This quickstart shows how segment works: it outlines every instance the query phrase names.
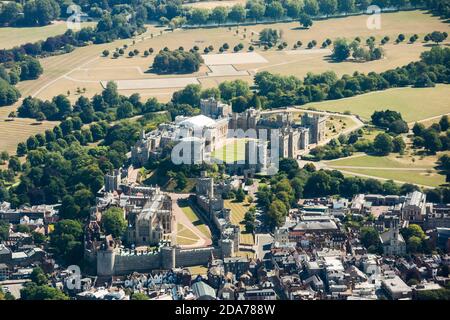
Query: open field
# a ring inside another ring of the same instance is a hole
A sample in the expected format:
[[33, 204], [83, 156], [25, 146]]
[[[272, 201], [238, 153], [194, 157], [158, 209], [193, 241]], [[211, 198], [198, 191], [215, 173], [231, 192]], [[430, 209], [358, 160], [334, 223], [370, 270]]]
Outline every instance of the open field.
[[225, 208], [231, 209], [231, 221], [232, 223], [240, 226], [241, 231], [240, 240], [241, 244], [245, 244], [252, 245], [254, 244], [254, 239], [253, 234], [245, 233], [245, 226], [243, 222], [244, 217], [249, 208], [249, 206], [243, 203], [232, 202], [234, 200], [225, 200], [224, 204]]
[[197, 266], [188, 267], [189, 272], [190, 270], [191, 275], [207, 275], [208, 270], [207, 266], [201, 265]]
[[57, 122], [45, 121], [41, 123], [36, 122], [34, 119], [23, 119], [17, 118], [13, 121], [7, 121], [3, 120], [7, 117], [7, 113], [4, 117], [3, 114], [6, 108], [0, 108], [0, 151], [7, 151], [11, 155], [16, 153], [17, 144], [22, 141], [24, 141], [30, 136], [39, 133], [43, 133], [46, 129], [50, 129], [59, 123]]
[[[35, 42], [41, 40], [45, 40], [46, 38], [62, 34], [68, 30], [67, 25], [65, 21], [55, 21], [50, 25], [39, 27], [4, 27], [0, 28], [0, 49], [9, 49], [16, 46], [30, 42]], [[84, 22], [80, 24], [83, 27], [91, 26], [95, 26], [97, 22]]]
[[[49, 98], [58, 93], [69, 90], [73, 92], [79, 87], [87, 89], [87, 95], [91, 96], [101, 90], [100, 81], [115, 80], [132, 80], [154, 78], [158, 79], [174, 77], [147, 73], [155, 55], [143, 57], [143, 52], [152, 47], [156, 52], [166, 46], [172, 50], [182, 45], [186, 49], [196, 45], [202, 50], [205, 46], [213, 45], [215, 54], [225, 41], [232, 47], [242, 41], [246, 49], [253, 40], [257, 40], [259, 31], [269, 27], [283, 30], [283, 41], [287, 42], [290, 49], [297, 40], [307, 43], [313, 39], [320, 43], [327, 38], [345, 37], [349, 38], [374, 36], [378, 38], [387, 35], [394, 39], [401, 31], [408, 37], [411, 30], [420, 35], [436, 30], [448, 31], [448, 26], [431, 16], [419, 11], [388, 13], [382, 15], [383, 26], [381, 30], [368, 30], [365, 25], [366, 16], [358, 16], [317, 21], [307, 30], [299, 28], [297, 22], [255, 25], [251, 25], [239, 28], [239, 34], [235, 33], [235, 27], [230, 30], [225, 27], [216, 28], [180, 29], [173, 32], [165, 32], [160, 36], [161, 28], [150, 27], [146, 34], [139, 36], [135, 45], [130, 45], [131, 40], [121, 40], [110, 44], [96, 45], [77, 49], [73, 52], [64, 56], [42, 59], [45, 71], [44, 75], [61, 77], [58, 82], [39, 90], [31, 84], [20, 84], [24, 94], [35, 94], [43, 98]], [[334, 63], [328, 60], [329, 51], [318, 49], [308, 50], [300, 49], [293, 54], [292, 50], [281, 51], [274, 49], [266, 51], [256, 47], [256, 54], [262, 58], [233, 61], [243, 53], [224, 55], [208, 55], [206, 61], [212, 65], [219, 63], [213, 60], [221, 59], [221, 64], [232, 65], [239, 71], [247, 71], [249, 75], [242, 73], [231, 75], [216, 73], [205, 66], [198, 72], [185, 77], [197, 77], [199, 82], [205, 87], [210, 87], [226, 80], [241, 79], [252, 83], [252, 74], [264, 70], [276, 73], [291, 74], [302, 77], [308, 72], [321, 72], [332, 69], [339, 75], [357, 72], [381, 71], [403, 65], [413, 60], [419, 59], [420, 53], [429, 49], [420, 41], [414, 44], [385, 45], [386, 59], [364, 63], [356, 63], [352, 62]], [[122, 57], [117, 59], [100, 57], [103, 48], [111, 51], [125, 43], [129, 43], [129, 50], [139, 49], [140, 55], [134, 58]], [[168, 88], [164, 90], [145, 88], [122, 90], [125, 95], [136, 91], [145, 96], [155, 96], [163, 101], [169, 100], [171, 93], [178, 88]], [[37, 80], [41, 85], [45, 79]], [[228, 57], [224, 61], [221, 56]]]
[[420, 120], [449, 113], [450, 109], [448, 97], [450, 96], [450, 85], [440, 84], [433, 88], [414, 88], [410, 87], [389, 89], [384, 91], [379, 91], [344, 99], [307, 104], [303, 107], [336, 112], [342, 112], [349, 111], [360, 116], [364, 119], [369, 120], [374, 111], [389, 109], [397, 111], [401, 113], [404, 120], [410, 123]]
[[394, 154], [391, 154], [387, 156], [378, 156], [364, 155], [360, 156], [358, 154], [352, 157], [341, 159], [336, 160], [326, 161], [326, 164], [333, 167], [340, 166], [370, 167], [387, 168], [410, 168], [413, 166], [415, 168], [432, 169], [435, 165], [436, 160], [438, 156], [429, 157], [425, 157], [421, 158], [417, 156], [398, 156]]
[[233, 163], [241, 160], [245, 160], [245, 141], [248, 139], [227, 139], [229, 140], [226, 144], [212, 152], [211, 157], [221, 160], [226, 163]]
[[187, 201], [180, 201], [179, 204], [184, 214], [185, 214], [195, 227], [197, 227], [206, 237], [211, 238], [211, 234], [209, 229], [205, 223], [202, 220], [195, 212], [191, 206], [190, 207]]
[[[334, 39], [338, 37], [350, 38], [374, 36], [378, 39], [388, 34], [393, 40], [400, 33], [404, 33], [407, 39], [413, 32], [421, 36], [434, 30], [449, 31], [449, 27], [438, 19], [421, 11], [403, 12], [382, 14], [382, 30], [367, 30], [366, 25], [366, 16], [356, 16], [318, 21], [308, 30], [300, 28], [297, 22], [241, 26], [237, 35], [235, 27], [205, 28], [176, 30], [172, 32], [153, 26], [148, 26], [147, 32], [133, 39], [120, 40], [107, 44], [93, 45], [79, 48], [68, 54], [49, 57], [40, 60], [45, 72], [39, 79], [21, 82], [17, 85], [24, 98], [30, 95], [43, 99], [50, 99], [54, 96], [62, 93], [69, 94], [69, 100], [74, 101], [80, 96], [75, 93], [77, 88], [86, 89], [86, 96], [91, 97], [102, 90], [101, 81], [118, 80], [145, 81], [142, 87], [127, 81], [120, 91], [124, 96], [137, 92], [145, 99], [153, 96], [162, 101], [169, 101], [173, 92], [180, 89], [179, 84], [172, 87], [148, 85], [147, 79], [154, 79], [157, 83], [172, 78], [180, 78], [180, 75], [163, 76], [147, 72], [153, 61], [154, 54], [144, 58], [142, 53], [152, 47], [156, 52], [166, 46], [172, 49], [182, 46], [187, 49], [197, 45], [202, 51], [205, 46], [214, 45], [214, 54], [225, 41], [232, 47], [240, 42], [244, 44], [246, 50], [252, 41], [257, 40], [259, 31], [266, 27], [283, 30], [283, 41], [287, 41], [289, 50], [297, 40], [301, 40], [304, 44], [315, 39], [319, 44], [327, 38]], [[288, 75], [305, 76], [307, 72], [321, 72], [332, 69], [339, 75], [359, 72], [382, 71], [406, 64], [413, 60], [419, 59], [420, 53], [430, 48], [420, 41], [414, 44], [403, 43], [399, 45], [389, 44], [385, 45], [386, 59], [364, 63], [356, 63], [352, 62], [334, 63], [328, 59], [329, 51], [319, 49], [307, 50], [302, 49], [295, 52], [291, 50], [280, 51], [275, 49], [266, 50], [256, 47], [255, 52], [267, 62], [261, 63], [261, 60], [249, 60], [244, 64], [226, 64], [221, 67], [211, 65], [211, 68], [205, 65], [196, 73], [182, 76], [196, 79], [205, 88], [214, 87], [226, 80], [241, 79], [251, 84], [253, 80], [253, 74], [263, 70]], [[121, 57], [117, 59], [101, 57], [101, 53], [105, 48], [111, 52], [125, 44], [129, 45], [126, 51], [138, 49], [141, 53], [135, 58]], [[7, 144], [2, 134], [13, 130], [13, 122], [2, 122], [0, 129], [0, 146]], [[4, 120], [9, 112], [17, 108], [20, 102], [6, 109], [0, 107], [0, 121]], [[429, 108], [423, 108], [424, 117], [442, 113], [442, 104], [435, 113], [428, 112]], [[18, 136], [12, 143], [14, 149], [16, 144], [29, 136]], [[441, 98], [448, 95], [447, 89], [435, 95]], [[432, 99], [427, 96], [426, 101]], [[329, 109], [327, 104], [324, 109]]]
[[437, 155], [431, 156], [417, 156], [409, 154], [401, 156], [393, 154], [383, 157], [374, 156], [362, 154], [356, 154], [351, 157], [323, 162], [328, 168], [340, 170], [345, 173], [351, 175], [352, 173], [385, 179], [391, 179], [404, 182], [413, 183], [425, 186], [435, 187], [445, 183], [445, 176], [440, 174], [436, 168], [436, 160], [444, 153], [438, 153]]
[[404, 171], [385, 170], [365, 169], [346, 169], [342, 172], [349, 174], [347, 175], [352, 175], [352, 173], [359, 175], [375, 177], [388, 180], [394, 180], [398, 182], [403, 182], [416, 184], [424, 186], [432, 187], [436, 187], [440, 185], [445, 184], [445, 176], [439, 174], [436, 172], [419, 171], [421, 172], [404, 170]]
[[195, 243], [199, 240], [198, 236], [194, 234], [191, 230], [187, 229], [183, 224], [178, 223], [177, 226], [176, 242], [180, 245], [191, 245]]

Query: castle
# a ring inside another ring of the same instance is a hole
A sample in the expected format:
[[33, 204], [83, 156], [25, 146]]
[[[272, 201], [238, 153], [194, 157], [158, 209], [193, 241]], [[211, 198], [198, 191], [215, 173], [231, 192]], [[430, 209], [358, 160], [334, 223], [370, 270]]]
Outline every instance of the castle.
[[301, 117], [300, 124], [294, 121], [292, 113], [278, 113], [275, 118], [264, 118], [259, 110], [253, 109], [249, 109], [241, 113], [233, 113], [230, 120], [229, 128], [235, 130], [247, 130], [251, 129], [255, 130], [258, 137], [262, 129], [266, 130], [269, 136], [272, 130], [277, 130], [279, 137], [279, 153], [280, 157], [291, 158], [296, 158], [302, 150], [307, 150], [310, 144], [316, 144], [322, 142], [325, 138], [326, 123], [327, 117], [319, 115], [310, 115], [306, 113]]
[[[126, 274], [133, 271], [143, 272], [155, 269], [166, 269], [206, 264], [212, 255], [220, 257], [232, 257], [239, 247], [239, 227], [230, 225], [228, 212], [227, 222], [221, 230], [221, 235], [217, 246], [211, 246], [189, 249], [179, 247], [173, 240], [176, 222], [172, 207], [173, 203], [169, 194], [161, 191], [159, 187], [151, 186], [141, 186], [127, 183], [127, 170], [115, 170], [111, 173], [104, 176], [105, 185], [99, 192], [96, 205], [92, 210], [91, 219], [86, 228], [84, 243], [84, 255], [87, 260], [96, 265], [97, 274], [101, 276], [108, 276]], [[101, 233], [100, 223], [102, 214], [110, 207], [122, 208], [124, 217], [127, 221], [127, 229], [124, 238], [127, 247], [119, 240]], [[212, 213], [221, 210], [226, 214], [227, 210], [223, 208], [223, 200], [214, 199], [213, 202], [219, 203], [219, 207], [210, 207], [211, 216], [206, 218], [219, 227], [218, 216]], [[211, 187], [207, 187], [209, 191], [198, 191], [207, 194], [209, 199], [214, 194], [209, 194]]]
[[162, 149], [170, 144], [181, 144], [178, 146], [185, 150], [194, 150], [189, 156], [188, 163], [200, 163], [204, 161], [206, 155], [221, 147], [225, 143], [228, 133], [228, 118], [231, 111], [231, 106], [219, 102], [211, 98], [211, 99], [201, 99], [201, 106], [202, 114], [190, 117], [181, 116], [177, 116], [174, 122], [169, 124], [165, 123], [158, 126], [158, 128], [148, 133], [142, 132], [139, 141], [131, 148], [131, 160], [133, 164], [138, 167], [142, 166], [152, 157], [157, 158], [161, 153]]
[[[142, 132], [140, 140], [131, 149], [131, 159], [134, 166], [142, 166], [152, 157], [157, 158], [165, 147], [171, 143], [178, 146], [183, 163], [194, 163], [198, 164], [208, 159], [212, 152], [220, 148], [226, 144], [228, 138], [244, 138], [236, 135], [243, 133], [248, 139], [246, 131], [250, 129], [254, 139], [258, 139], [261, 143], [253, 142], [246, 147], [246, 155], [257, 154], [255, 161], [247, 161], [247, 169], [252, 172], [263, 172], [267, 171], [269, 152], [261, 149], [268, 148], [269, 144], [263, 142], [274, 133], [280, 137], [277, 142], [279, 157], [296, 158], [312, 144], [316, 144], [324, 141], [327, 117], [317, 114], [311, 115], [307, 113], [303, 114], [298, 123], [294, 121], [292, 113], [281, 112], [277, 114], [275, 118], [263, 117], [262, 111], [255, 109], [249, 109], [241, 113], [233, 113], [230, 105], [222, 103], [213, 98], [201, 99], [200, 104], [201, 114], [191, 117], [177, 116], [173, 123], [159, 125], [157, 129], [148, 133]], [[265, 132], [265, 140], [262, 136], [261, 132]], [[189, 149], [189, 154], [181, 154]]]

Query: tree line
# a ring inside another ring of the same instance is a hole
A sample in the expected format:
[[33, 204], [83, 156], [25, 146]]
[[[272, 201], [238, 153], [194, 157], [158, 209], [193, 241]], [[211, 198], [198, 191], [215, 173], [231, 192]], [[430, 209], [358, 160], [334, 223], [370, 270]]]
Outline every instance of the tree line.
[[339, 99], [373, 91], [384, 90], [389, 88], [410, 86], [419, 87], [431, 87], [438, 83], [449, 83], [450, 49], [438, 46], [434, 46], [431, 50], [422, 53], [420, 61], [412, 62], [405, 66], [379, 73], [373, 72], [366, 74], [356, 72], [352, 75], [344, 75], [339, 79], [334, 72], [328, 71], [321, 74], [308, 73], [303, 81], [294, 76], [284, 76], [272, 74], [266, 71], [257, 73], [254, 78], [255, 85], [264, 107], [269, 108], [276, 108], [294, 105], [302, 105], [311, 102]]
[[10, 105], [14, 103], [19, 99], [20, 95], [19, 91], [13, 87], [18, 81], [36, 79], [42, 74], [43, 69], [36, 57], [43, 57], [51, 55], [71, 52], [76, 47], [84, 46], [90, 43], [101, 43], [110, 42], [120, 38], [129, 38], [146, 30], [142, 21], [133, 18], [129, 18], [124, 14], [115, 14], [105, 13], [101, 18], [95, 28], [88, 27], [84, 28], [77, 32], [69, 29], [64, 34], [51, 37], [44, 40], [33, 43], [28, 43], [9, 49], [4, 49], [0, 50], [0, 106]]
[[152, 66], [152, 70], [158, 73], [190, 73], [198, 71], [203, 60], [199, 53], [195, 50], [191, 49], [190, 51], [185, 51], [181, 48], [173, 51], [167, 50], [161, 50], [155, 57]]
[[200, 25], [213, 24], [220, 25], [230, 22], [238, 24], [247, 22], [270, 21], [277, 21], [289, 19], [295, 20], [299, 20], [301, 24], [308, 28], [312, 23], [311, 17], [316, 18], [327, 18], [334, 15], [344, 15], [365, 12], [370, 5], [378, 5], [381, 9], [392, 7], [399, 9], [425, 7], [441, 12], [441, 7], [447, 8], [442, 12], [443, 16], [448, 15], [448, 7], [444, 0], [438, 1], [439, 5], [433, 1], [411, 0], [376, 0], [372, 1], [368, 0], [305, 0], [273, 1], [251, 0], [246, 2], [245, 6], [237, 4], [229, 8], [222, 6], [215, 7], [214, 9], [199, 8], [185, 9], [180, 9], [180, 14], [172, 17], [163, 16], [158, 19], [162, 24], [167, 25], [172, 28], [178, 27], [184, 24], [189, 25]]
[[415, 123], [412, 130], [414, 134], [413, 141], [413, 146], [416, 148], [423, 148], [432, 155], [439, 151], [445, 151], [450, 150], [450, 132], [449, 127], [450, 123], [447, 114], [441, 118], [439, 122], [433, 124], [427, 128], [421, 123]]

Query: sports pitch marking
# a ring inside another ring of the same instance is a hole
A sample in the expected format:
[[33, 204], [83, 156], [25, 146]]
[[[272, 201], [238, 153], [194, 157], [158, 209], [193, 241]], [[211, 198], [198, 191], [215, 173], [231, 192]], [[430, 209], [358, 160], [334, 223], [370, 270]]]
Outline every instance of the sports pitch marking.
[[[116, 83], [119, 90], [145, 89], [151, 89], [174, 88], [183, 88], [190, 84], [199, 84], [198, 78], [194, 77], [184, 77], [180, 78], [168, 78], [146, 79], [124, 80], [115, 80], [114, 82]], [[108, 81], [100, 81], [101, 85], [105, 88]]]
[[246, 64], [265, 63], [269, 63], [266, 59], [259, 54], [255, 52], [250, 52], [246, 53], [234, 53], [216, 54], [212, 54], [202, 55], [203, 60], [206, 65], [233, 65]]

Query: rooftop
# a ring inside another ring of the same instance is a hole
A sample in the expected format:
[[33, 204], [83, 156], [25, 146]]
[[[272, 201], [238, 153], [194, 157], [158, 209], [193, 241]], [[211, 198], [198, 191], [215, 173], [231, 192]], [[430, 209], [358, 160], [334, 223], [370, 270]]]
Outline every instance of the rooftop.
[[213, 126], [214, 126], [216, 122], [212, 118], [202, 115], [198, 115], [186, 119], [180, 122], [179, 124], [193, 129], [199, 129], [204, 127]]

